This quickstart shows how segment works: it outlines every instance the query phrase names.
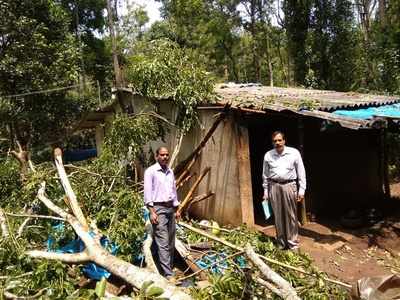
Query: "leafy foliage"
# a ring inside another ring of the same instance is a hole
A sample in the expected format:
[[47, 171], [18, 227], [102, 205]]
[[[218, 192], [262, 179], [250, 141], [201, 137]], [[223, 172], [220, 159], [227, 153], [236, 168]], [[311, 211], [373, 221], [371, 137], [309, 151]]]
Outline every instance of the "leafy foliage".
[[115, 159], [115, 161], [126, 159], [133, 162], [142, 151], [142, 146], [148, 142], [157, 138], [161, 134], [159, 126], [155, 118], [149, 115], [142, 114], [136, 116], [120, 115], [116, 116], [106, 137], [104, 144], [105, 148], [101, 158], [111, 157]]
[[175, 123], [185, 131], [189, 130], [192, 126], [195, 115], [195, 107], [202, 102], [211, 100], [213, 88], [213, 81], [211, 76], [197, 63], [195, 59], [189, 51], [182, 49], [175, 43], [164, 40], [158, 40], [150, 43], [144, 44], [139, 47], [138, 54], [131, 57], [127, 72], [127, 78], [137, 92], [142, 95], [155, 98], [172, 99], [176, 104], [179, 110], [178, 118]]
[[69, 31], [69, 22], [68, 15], [59, 3], [49, 0], [44, 1], [1, 1], [0, 6], [0, 106], [0, 121], [1, 131], [19, 140], [23, 147], [47, 143], [57, 143], [61, 136], [65, 134], [72, 121], [75, 120], [93, 104], [93, 89], [77, 89], [70, 91], [67, 87], [77, 83], [78, 75], [78, 51], [74, 36]]
[[[292, 284], [298, 292], [300, 298], [305, 299], [346, 299], [346, 292], [333, 285], [326, 283], [320, 278], [325, 275], [313, 267], [311, 258], [306, 254], [302, 253], [298, 254], [290, 251], [283, 251], [279, 249], [274, 245], [273, 240], [262, 233], [250, 230], [243, 226], [231, 230], [229, 233], [223, 233], [220, 237], [238, 246], [243, 247], [248, 243], [251, 243], [257, 253], [286, 264], [301, 268], [306, 271], [312, 273], [316, 277], [306, 276], [302, 275], [294, 271], [272, 264], [268, 264], [272, 269]], [[223, 275], [211, 275], [209, 279], [213, 284], [203, 290], [193, 289], [192, 294], [195, 299], [250, 299], [254, 297], [258, 299], [274, 299], [278, 296], [271, 294], [262, 286], [253, 279], [261, 275], [247, 262], [245, 267], [240, 267], [234, 259], [228, 262], [229, 267]], [[189, 241], [196, 242], [203, 241], [204, 237], [192, 232], [181, 233], [181, 238]], [[223, 245], [214, 244], [214, 251], [228, 255], [232, 255], [235, 251]]]

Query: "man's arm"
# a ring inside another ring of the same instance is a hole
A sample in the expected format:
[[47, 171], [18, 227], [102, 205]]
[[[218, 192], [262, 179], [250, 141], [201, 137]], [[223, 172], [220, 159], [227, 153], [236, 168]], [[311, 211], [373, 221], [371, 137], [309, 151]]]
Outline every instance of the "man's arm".
[[297, 152], [297, 158], [295, 162], [295, 166], [298, 180], [299, 188], [299, 192], [298, 190], [299, 197], [304, 197], [305, 192], [306, 188], [306, 175], [304, 166], [302, 158], [300, 152]]
[[265, 154], [263, 162], [263, 169], [262, 176], [264, 192], [263, 199], [265, 200], [269, 198], [268, 193], [269, 193], [268, 188], [268, 181], [269, 171], [269, 167], [266, 157], [267, 159], [267, 154]]

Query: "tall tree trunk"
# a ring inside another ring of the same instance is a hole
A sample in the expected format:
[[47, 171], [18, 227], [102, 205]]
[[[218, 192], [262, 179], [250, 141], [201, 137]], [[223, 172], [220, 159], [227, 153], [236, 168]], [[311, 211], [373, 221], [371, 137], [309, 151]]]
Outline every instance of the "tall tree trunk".
[[366, 87], [375, 82], [373, 68], [373, 61], [371, 58], [371, 46], [370, 35], [371, 15], [375, 8], [376, 4], [376, 0], [356, 0], [356, 5], [358, 12], [361, 28], [363, 35], [363, 42], [366, 55], [365, 60], [365, 70], [363, 78], [363, 82]]
[[115, 15], [112, 3], [110, 2], [113, 0], [107, 0], [107, 7], [108, 19], [110, 34], [112, 44], [113, 60], [113, 64], [115, 76], [115, 81], [116, 87], [121, 87], [122, 83], [122, 79], [119, 64], [118, 58], [117, 43], [115, 27], [115, 23], [114, 16]]
[[386, 24], [386, 0], [379, 0], [379, 14], [380, 22], [381, 26], [385, 26]]
[[270, 42], [269, 31], [266, 38], [266, 43], [267, 49], [266, 53], [267, 57], [268, 66], [270, 78], [270, 87], [273, 87], [274, 85], [274, 75], [273, 71], [272, 56], [270, 52], [271, 52], [270, 46]]

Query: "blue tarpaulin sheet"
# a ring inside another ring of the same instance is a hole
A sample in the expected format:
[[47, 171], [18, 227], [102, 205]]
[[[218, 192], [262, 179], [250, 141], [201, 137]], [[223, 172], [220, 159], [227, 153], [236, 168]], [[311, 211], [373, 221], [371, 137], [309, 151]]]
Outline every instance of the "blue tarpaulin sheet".
[[[50, 235], [47, 241], [47, 247], [49, 251], [53, 251], [57, 253], [79, 253], [85, 250], [85, 246], [83, 241], [79, 238], [73, 240], [69, 242], [65, 245], [54, 250], [55, 239]], [[83, 273], [87, 276], [92, 279], [99, 280], [103, 277], [108, 278], [111, 274], [105, 269], [93, 263], [88, 263], [83, 266]], [[118, 246], [108, 240], [106, 237], [102, 236], [100, 240], [100, 244], [107, 250], [112, 254], [115, 255], [118, 249]], [[53, 230], [57, 232], [64, 232], [64, 225], [65, 224], [61, 223], [53, 226]], [[92, 232], [89, 233], [93, 236], [95, 235]]]
[[95, 157], [97, 156], [97, 152], [96, 148], [92, 148], [94, 149], [88, 149], [70, 150], [66, 150], [63, 155], [65, 157], [63, 157], [65, 161], [71, 161], [69, 162], [76, 161], [80, 161]]
[[396, 104], [385, 105], [377, 107], [372, 107], [360, 109], [350, 110], [339, 110], [333, 111], [333, 114], [348, 117], [355, 119], [371, 119], [375, 116], [388, 117], [400, 117], [400, 103], [396, 103]]

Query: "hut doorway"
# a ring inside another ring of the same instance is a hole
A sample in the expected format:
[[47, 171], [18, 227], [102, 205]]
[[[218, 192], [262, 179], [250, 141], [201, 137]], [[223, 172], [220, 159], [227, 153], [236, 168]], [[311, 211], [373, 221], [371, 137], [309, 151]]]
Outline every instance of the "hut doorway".
[[260, 226], [264, 226], [273, 224], [273, 217], [266, 221], [263, 211], [261, 201], [262, 203], [263, 192], [262, 181], [263, 159], [266, 152], [272, 149], [271, 136], [273, 132], [278, 130], [283, 132], [286, 137], [286, 144], [289, 146], [298, 147], [298, 132], [297, 128], [298, 124], [296, 117], [289, 115], [269, 113], [267, 114], [252, 114], [247, 120], [249, 136], [249, 146], [252, 184], [254, 216], [254, 223]]

